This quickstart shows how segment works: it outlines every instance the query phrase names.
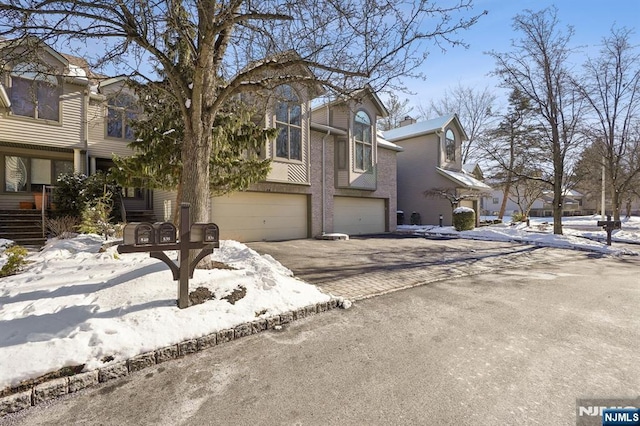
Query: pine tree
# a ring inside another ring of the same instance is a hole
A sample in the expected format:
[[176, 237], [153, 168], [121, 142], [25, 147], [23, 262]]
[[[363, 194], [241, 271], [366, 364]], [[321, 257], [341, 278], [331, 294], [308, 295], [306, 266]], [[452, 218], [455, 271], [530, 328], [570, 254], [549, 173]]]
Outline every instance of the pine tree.
[[[174, 98], [166, 95], [167, 86], [159, 83], [135, 88], [144, 109], [139, 119], [132, 123], [137, 139], [128, 145], [135, 153], [129, 157], [114, 157], [115, 166], [112, 172], [114, 176], [121, 185], [152, 189], [175, 190], [180, 194], [179, 187], [182, 177], [183, 166], [181, 162], [184, 136], [183, 120], [177, 111]], [[228, 103], [216, 117], [211, 131], [213, 141], [210, 159], [209, 178], [210, 195], [221, 195], [236, 191], [246, 190], [250, 184], [265, 179], [270, 169], [270, 160], [264, 158], [261, 154], [266, 142], [277, 135], [277, 129], [265, 129], [252, 120], [252, 112], [246, 104], [236, 101]]]

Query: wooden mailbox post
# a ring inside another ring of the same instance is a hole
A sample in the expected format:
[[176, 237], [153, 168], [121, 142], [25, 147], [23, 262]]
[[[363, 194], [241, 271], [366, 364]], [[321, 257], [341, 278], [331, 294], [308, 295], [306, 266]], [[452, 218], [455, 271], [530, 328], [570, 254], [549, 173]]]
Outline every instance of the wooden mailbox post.
[[[181, 309], [188, 307], [189, 303], [188, 297], [189, 279], [193, 277], [195, 267], [205, 256], [212, 254], [215, 248], [219, 248], [219, 227], [213, 223], [198, 223], [190, 224], [190, 203], [182, 203], [180, 214], [180, 237], [177, 239], [177, 231], [174, 225], [168, 222], [151, 224], [147, 223], [130, 223], [124, 227], [123, 243], [117, 247], [118, 253], [130, 253], [149, 252], [151, 257], [161, 260], [168, 265], [172, 272], [174, 280], [179, 281], [177, 305]], [[175, 251], [180, 252], [177, 264], [166, 255], [165, 251]], [[188, 263], [190, 250], [200, 250], [192, 262]]]
[[605, 221], [598, 221], [596, 226], [600, 226], [604, 228], [604, 229], [607, 233], [607, 245], [610, 246], [611, 244], [611, 239], [612, 231], [616, 229], [621, 229], [621, 221], [615, 221], [611, 220], [611, 215], [607, 215], [607, 220]]

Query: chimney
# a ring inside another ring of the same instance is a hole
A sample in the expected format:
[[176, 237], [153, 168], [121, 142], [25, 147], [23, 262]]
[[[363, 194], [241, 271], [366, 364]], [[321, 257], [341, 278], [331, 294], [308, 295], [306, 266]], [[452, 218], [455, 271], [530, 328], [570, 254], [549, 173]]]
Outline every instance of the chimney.
[[402, 127], [407, 126], [413, 124], [417, 122], [417, 120], [409, 116], [405, 116], [403, 120], [401, 122], [400, 120], [399, 126]]

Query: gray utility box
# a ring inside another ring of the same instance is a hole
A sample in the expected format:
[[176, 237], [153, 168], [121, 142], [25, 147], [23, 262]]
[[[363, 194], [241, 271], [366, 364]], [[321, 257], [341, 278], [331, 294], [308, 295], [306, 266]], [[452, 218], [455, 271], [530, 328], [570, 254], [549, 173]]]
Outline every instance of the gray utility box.
[[214, 223], [195, 223], [191, 225], [190, 232], [190, 241], [193, 242], [205, 242], [203, 243], [219, 242], [219, 230], [218, 226]]
[[142, 245], [150, 245], [155, 243], [155, 231], [153, 225], [149, 223], [143, 222], [141, 223], [130, 223], [125, 225], [123, 233], [123, 245], [130, 245], [139, 246]]
[[156, 244], [173, 244], [177, 242], [177, 229], [173, 223], [167, 222], [155, 222], [153, 226], [155, 233]]

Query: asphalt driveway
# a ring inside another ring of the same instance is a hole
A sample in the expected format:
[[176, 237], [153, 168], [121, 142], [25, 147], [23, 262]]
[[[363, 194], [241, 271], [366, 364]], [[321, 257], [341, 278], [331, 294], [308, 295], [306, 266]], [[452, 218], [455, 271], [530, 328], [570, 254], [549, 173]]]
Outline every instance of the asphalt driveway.
[[503, 269], [516, 269], [526, 265], [547, 263], [562, 259], [581, 259], [601, 256], [596, 254], [505, 242], [479, 241], [464, 239], [427, 239], [423, 237], [395, 234], [381, 234], [334, 241], [309, 239], [278, 242], [255, 242], [246, 245], [262, 254], [268, 254], [293, 271], [296, 276], [320, 287], [323, 291], [352, 300], [364, 299], [394, 291], [463, 276], [475, 275]]

